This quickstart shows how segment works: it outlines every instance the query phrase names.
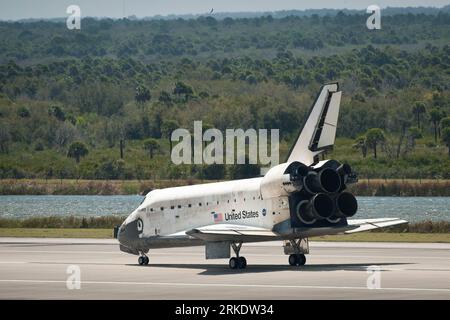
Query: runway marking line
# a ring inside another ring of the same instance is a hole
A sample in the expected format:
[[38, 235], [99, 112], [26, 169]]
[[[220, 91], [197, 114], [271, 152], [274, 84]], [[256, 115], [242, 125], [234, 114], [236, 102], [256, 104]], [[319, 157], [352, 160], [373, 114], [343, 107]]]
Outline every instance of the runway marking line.
[[[280, 285], [258, 284], [231, 284], [209, 283], [181, 283], [159, 282], [128, 282], [106, 281], [82, 281], [82, 284], [87, 284], [132, 285], [143, 285], [166, 286], [177, 286], [206, 287], [235, 287], [258, 288], [267, 288], [290, 289], [324, 289], [331, 290], [329, 289], [344, 290], [358, 290], [381, 291], [425, 291], [450, 292], [450, 288], [402, 288], [390, 287], [375, 289], [368, 289], [367, 287], [333, 286], [313, 286], [291, 285]], [[0, 282], [21, 283], [66, 283], [66, 281], [56, 280], [46, 280], [4, 279], [0, 279]]]

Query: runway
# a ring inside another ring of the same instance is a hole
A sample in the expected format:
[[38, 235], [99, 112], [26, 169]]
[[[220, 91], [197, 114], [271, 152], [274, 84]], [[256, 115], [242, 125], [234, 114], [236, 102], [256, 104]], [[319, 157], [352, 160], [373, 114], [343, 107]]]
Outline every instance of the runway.
[[[289, 267], [280, 242], [244, 244], [240, 254], [248, 259], [248, 267], [244, 270], [228, 270], [228, 260], [204, 260], [204, 247], [196, 247], [154, 250], [149, 253], [150, 261], [149, 266], [138, 266], [137, 257], [120, 252], [116, 240], [0, 238], [0, 299], [216, 299], [220, 300], [261, 299], [450, 299], [450, 244], [357, 243], [310, 242], [311, 255], [307, 255], [307, 265], [300, 267]], [[80, 270], [79, 278], [74, 278], [73, 270]], [[79, 282], [80, 290], [75, 287]]]

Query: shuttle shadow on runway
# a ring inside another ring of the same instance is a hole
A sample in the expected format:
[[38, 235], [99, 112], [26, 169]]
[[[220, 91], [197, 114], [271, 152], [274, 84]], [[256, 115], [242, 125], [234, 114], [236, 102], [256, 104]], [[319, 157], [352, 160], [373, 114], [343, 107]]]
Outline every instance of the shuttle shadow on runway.
[[231, 270], [224, 264], [150, 264], [146, 266], [134, 265], [128, 264], [128, 266], [133, 266], [141, 268], [163, 268], [186, 269], [194, 269], [203, 270], [199, 275], [219, 275], [239, 273], [259, 273], [268, 272], [291, 271], [296, 271], [300, 272], [305, 271], [323, 272], [328, 271], [366, 271], [369, 266], [380, 266], [382, 271], [391, 271], [388, 269], [383, 269], [383, 266], [408, 265], [413, 263], [375, 263], [371, 264], [363, 263], [352, 263], [348, 264], [321, 264], [307, 265], [299, 267], [295, 267], [287, 265], [263, 265], [259, 264], [253, 265], [248, 265], [246, 269]]

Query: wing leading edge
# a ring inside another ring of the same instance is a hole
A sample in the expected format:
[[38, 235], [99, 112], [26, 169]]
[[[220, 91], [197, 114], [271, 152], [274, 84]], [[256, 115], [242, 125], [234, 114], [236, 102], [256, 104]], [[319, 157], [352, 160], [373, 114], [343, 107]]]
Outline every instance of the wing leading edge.
[[353, 226], [356, 228], [343, 232], [346, 234], [348, 234], [360, 232], [367, 231], [380, 228], [389, 227], [397, 225], [406, 224], [409, 222], [398, 218], [379, 218], [377, 219], [356, 219], [348, 220], [348, 226]]

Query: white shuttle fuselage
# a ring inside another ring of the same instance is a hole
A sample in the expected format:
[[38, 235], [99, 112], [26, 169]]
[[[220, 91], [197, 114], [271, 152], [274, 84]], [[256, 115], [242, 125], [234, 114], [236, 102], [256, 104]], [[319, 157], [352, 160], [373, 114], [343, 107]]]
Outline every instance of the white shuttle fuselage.
[[257, 225], [263, 228], [272, 228], [274, 224], [289, 218], [289, 210], [286, 197], [283, 205], [281, 199], [270, 198], [264, 199], [261, 193], [261, 183], [263, 178], [237, 180], [153, 190], [148, 193], [141, 205], [126, 219], [130, 221], [139, 217], [144, 221], [142, 233], [142, 237], [147, 237], [160, 235], [179, 234], [193, 226], [204, 226], [214, 224], [233, 224], [253, 226]]
[[150, 249], [182, 246], [205, 245], [207, 259], [230, 258], [230, 247], [237, 255], [228, 261], [231, 268], [245, 268], [247, 263], [244, 257], [239, 256], [241, 245], [246, 242], [284, 240], [284, 252], [289, 255], [289, 264], [294, 265], [302, 265], [306, 262], [305, 254], [309, 253], [307, 237], [321, 235], [357, 232], [404, 223], [407, 221], [394, 218], [370, 219], [349, 219], [357, 212], [357, 203], [355, 197], [346, 191], [347, 185], [356, 181], [356, 176], [349, 166], [334, 160], [319, 161], [317, 156], [334, 145], [341, 95], [337, 82], [323, 86], [288, 157], [287, 161], [272, 168], [262, 177], [153, 190], [149, 192], [136, 210], [131, 213], [119, 228], [118, 235], [121, 250], [128, 253], [139, 255], [139, 264], [149, 264], [149, 259], [147, 255]]

